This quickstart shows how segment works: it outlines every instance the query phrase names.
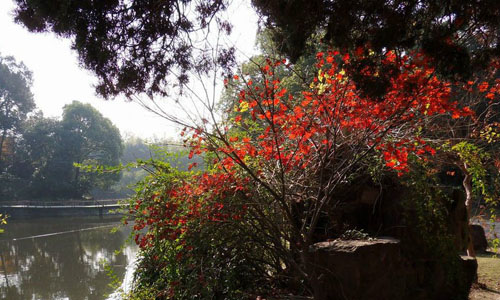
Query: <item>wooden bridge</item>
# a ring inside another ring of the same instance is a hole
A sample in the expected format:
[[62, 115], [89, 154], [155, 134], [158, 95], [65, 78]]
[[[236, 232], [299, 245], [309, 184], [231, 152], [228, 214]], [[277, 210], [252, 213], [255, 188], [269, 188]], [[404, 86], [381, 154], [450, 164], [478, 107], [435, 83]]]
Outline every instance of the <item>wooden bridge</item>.
[[0, 213], [9, 215], [9, 216], [14, 218], [31, 217], [43, 217], [66, 216], [100, 216], [114, 214], [120, 214], [119, 210], [121, 206], [120, 202], [124, 199], [107, 199], [105, 200], [63, 200], [51, 201], [31, 200], [9, 201], [4, 201], [0, 202]]

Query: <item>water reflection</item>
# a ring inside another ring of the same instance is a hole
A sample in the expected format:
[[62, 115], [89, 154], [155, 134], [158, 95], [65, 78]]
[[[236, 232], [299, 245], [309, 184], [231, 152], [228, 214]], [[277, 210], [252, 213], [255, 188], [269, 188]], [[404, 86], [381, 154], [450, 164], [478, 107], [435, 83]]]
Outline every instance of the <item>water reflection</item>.
[[83, 218], [55, 218], [53, 219], [23, 220], [12, 220], [5, 228], [5, 233], [0, 236], [0, 298], [12, 300], [42, 299], [101, 300], [113, 292], [113, 288], [109, 286], [111, 280], [106, 271], [104, 262], [110, 265], [114, 273], [118, 278], [123, 279], [127, 265], [131, 263], [135, 255], [135, 246], [127, 245], [122, 253], [114, 253], [124, 245], [129, 232], [123, 228], [115, 233], [110, 233], [110, 229], [119, 222], [115, 219]]

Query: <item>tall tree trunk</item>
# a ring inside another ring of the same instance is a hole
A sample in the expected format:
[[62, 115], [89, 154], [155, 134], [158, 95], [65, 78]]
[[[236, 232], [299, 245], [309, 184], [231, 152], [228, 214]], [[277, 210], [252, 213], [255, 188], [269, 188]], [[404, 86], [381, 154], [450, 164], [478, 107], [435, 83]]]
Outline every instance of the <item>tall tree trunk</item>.
[[467, 213], [468, 233], [467, 255], [472, 257], [476, 257], [475, 253], [472, 239], [470, 221], [471, 217], [472, 201], [473, 201], [472, 196], [472, 175], [468, 172], [468, 168], [465, 162], [461, 168], [464, 174], [463, 187], [464, 187], [466, 196], [465, 203]]
[[[7, 127], [4, 127], [3, 130], [0, 142], [0, 172], [2, 172], [4, 166], [3, 159], [3, 148], [7, 133], [8, 126], [7, 124]], [[8, 106], [7, 106], [5, 114], [5, 119], [8, 119], [9, 115], [9, 110]]]
[[[74, 170], [75, 171], [74, 175], [73, 184], [72, 182], [73, 187], [73, 191], [70, 192], [72, 198], [79, 198], [82, 196], [81, 193], [81, 188], [79, 184], [80, 174], [80, 168], [72, 166], [71, 166]], [[80, 161], [78, 161], [77, 164], [80, 164]]]
[[6, 137], [7, 131], [5, 128], [2, 133], [2, 135], [0, 139], [0, 172], [2, 171], [3, 167], [3, 148]]

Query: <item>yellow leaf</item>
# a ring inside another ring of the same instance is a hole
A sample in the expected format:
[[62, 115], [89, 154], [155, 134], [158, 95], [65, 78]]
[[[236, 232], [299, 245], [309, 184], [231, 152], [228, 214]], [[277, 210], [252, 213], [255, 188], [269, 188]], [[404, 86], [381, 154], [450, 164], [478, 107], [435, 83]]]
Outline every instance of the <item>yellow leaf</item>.
[[249, 107], [248, 102], [244, 101], [243, 100], [240, 104], [240, 112], [244, 112], [248, 110]]

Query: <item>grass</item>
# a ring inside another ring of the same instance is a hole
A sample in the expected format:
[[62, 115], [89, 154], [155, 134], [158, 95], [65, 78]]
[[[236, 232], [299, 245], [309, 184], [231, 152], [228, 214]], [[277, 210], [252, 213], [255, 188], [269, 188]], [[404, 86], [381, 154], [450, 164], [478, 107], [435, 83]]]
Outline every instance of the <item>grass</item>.
[[471, 292], [470, 296], [470, 300], [500, 300], [500, 257], [495, 257], [490, 253], [488, 254], [477, 254], [478, 268], [478, 284], [474, 286]]
[[500, 292], [500, 256], [495, 257], [491, 254], [480, 254], [477, 256], [478, 266], [478, 282], [485, 284], [489, 288], [496, 291]]

